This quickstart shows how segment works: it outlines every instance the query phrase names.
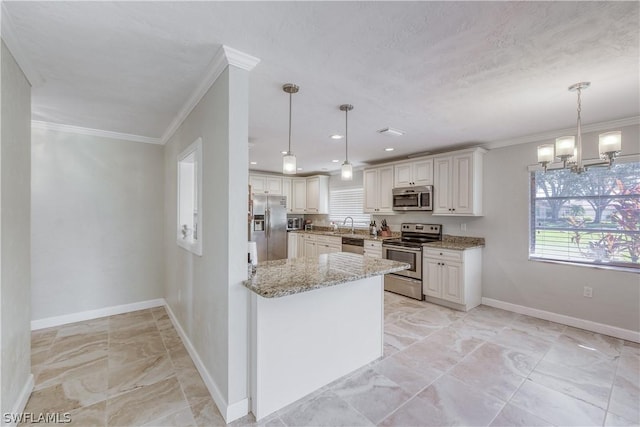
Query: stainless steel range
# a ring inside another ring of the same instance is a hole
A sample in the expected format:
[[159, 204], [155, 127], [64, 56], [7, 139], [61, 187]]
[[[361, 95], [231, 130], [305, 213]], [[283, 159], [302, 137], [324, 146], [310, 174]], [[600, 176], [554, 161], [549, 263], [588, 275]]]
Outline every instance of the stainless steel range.
[[385, 275], [385, 279], [384, 286], [385, 290], [396, 293], [419, 300], [423, 300], [422, 281], [422, 244], [442, 240], [442, 225], [436, 224], [403, 223], [401, 226], [401, 238], [386, 240], [382, 243], [383, 253], [383, 258], [407, 263], [411, 265], [411, 268], [395, 273]]

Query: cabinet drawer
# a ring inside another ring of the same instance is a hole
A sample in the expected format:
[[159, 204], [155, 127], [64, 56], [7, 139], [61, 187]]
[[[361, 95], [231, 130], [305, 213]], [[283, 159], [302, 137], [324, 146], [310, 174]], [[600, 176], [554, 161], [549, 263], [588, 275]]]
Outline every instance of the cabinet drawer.
[[444, 260], [458, 261], [462, 261], [463, 257], [463, 252], [454, 250], [446, 250], [430, 248], [423, 248], [423, 257], [427, 258], [434, 258]]
[[340, 237], [326, 236], [320, 235], [316, 235], [315, 238], [316, 238], [316, 242], [335, 246], [341, 246], [342, 242]]
[[368, 249], [373, 250], [377, 250], [381, 251], [382, 249], [382, 243], [377, 241], [365, 240], [364, 242], [364, 246], [365, 250]]

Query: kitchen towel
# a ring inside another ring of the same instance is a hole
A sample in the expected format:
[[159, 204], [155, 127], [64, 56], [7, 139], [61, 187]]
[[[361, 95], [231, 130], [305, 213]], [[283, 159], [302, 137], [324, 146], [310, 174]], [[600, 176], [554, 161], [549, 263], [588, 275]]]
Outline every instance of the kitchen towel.
[[251, 261], [254, 266], [258, 264], [257, 249], [256, 242], [250, 241], [248, 243], [248, 252], [250, 256]]

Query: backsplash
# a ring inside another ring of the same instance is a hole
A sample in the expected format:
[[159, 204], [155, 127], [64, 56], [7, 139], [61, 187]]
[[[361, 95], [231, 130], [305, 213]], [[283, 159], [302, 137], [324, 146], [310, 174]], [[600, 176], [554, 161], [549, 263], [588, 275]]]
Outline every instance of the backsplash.
[[[473, 225], [482, 217], [458, 217], [434, 216], [430, 213], [420, 212], [408, 212], [394, 215], [373, 215], [372, 217], [379, 225], [383, 219], [385, 219], [392, 232], [398, 232], [402, 223], [415, 223], [442, 224], [443, 228], [443, 234], [455, 236], [484, 236], [483, 232]], [[463, 223], [467, 230], [463, 230], [461, 226]]]

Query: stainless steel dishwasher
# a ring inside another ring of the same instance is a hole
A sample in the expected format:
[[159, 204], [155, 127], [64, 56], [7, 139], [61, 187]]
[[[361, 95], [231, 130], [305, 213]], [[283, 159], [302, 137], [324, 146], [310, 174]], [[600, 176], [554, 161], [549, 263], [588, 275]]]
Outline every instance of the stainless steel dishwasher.
[[354, 253], [362, 255], [364, 254], [364, 239], [356, 238], [342, 237], [342, 252], [347, 252]]

